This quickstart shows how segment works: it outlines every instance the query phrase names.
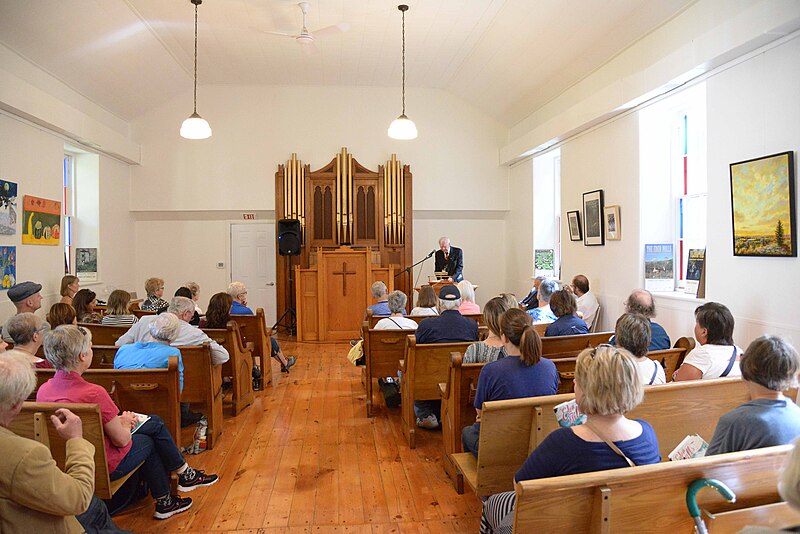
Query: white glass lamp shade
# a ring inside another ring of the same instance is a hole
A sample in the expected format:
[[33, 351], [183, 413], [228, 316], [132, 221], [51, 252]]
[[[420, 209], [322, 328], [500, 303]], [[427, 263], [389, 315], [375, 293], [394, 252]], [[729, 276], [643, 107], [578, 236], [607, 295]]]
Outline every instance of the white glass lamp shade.
[[206, 120], [201, 117], [196, 113], [194, 113], [183, 122], [180, 131], [181, 137], [189, 139], [205, 139], [211, 137], [212, 133], [211, 127]]
[[399, 140], [409, 140], [417, 138], [417, 129], [413, 121], [412, 121], [404, 114], [393, 121], [388, 128], [388, 137]]

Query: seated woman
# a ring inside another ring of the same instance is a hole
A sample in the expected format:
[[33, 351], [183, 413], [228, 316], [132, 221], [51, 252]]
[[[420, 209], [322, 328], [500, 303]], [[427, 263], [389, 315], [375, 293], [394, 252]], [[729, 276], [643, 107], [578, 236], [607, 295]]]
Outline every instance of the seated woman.
[[391, 315], [378, 321], [373, 329], [387, 329], [391, 330], [396, 329], [411, 329], [416, 330], [418, 323], [411, 319], [404, 317], [405, 309], [407, 298], [403, 292], [399, 291], [393, 291], [388, 296], [388, 305]]
[[[186, 287], [181, 287], [176, 290], [174, 297], [184, 297], [192, 299], [192, 293], [190, 289]], [[201, 317], [197, 311], [196, 306], [192, 318], [188, 321], [190, 325], [195, 326], [199, 326]]]
[[73, 305], [79, 323], [91, 323], [100, 324], [102, 319], [101, 313], [95, 312], [96, 298], [96, 294], [92, 291], [88, 289], [82, 289], [77, 292], [73, 298]]
[[74, 296], [79, 290], [80, 286], [78, 277], [74, 275], [66, 275], [61, 279], [60, 294], [62, 297], [60, 301], [62, 303], [72, 305], [72, 300]]
[[60, 302], [52, 305], [45, 318], [52, 329], [63, 324], [77, 324], [77, 317], [74, 309], [71, 305]]
[[475, 293], [473, 284], [467, 280], [461, 280], [457, 285], [462, 298], [462, 302], [459, 311], [462, 314], [481, 314], [480, 307], [475, 302]]
[[647, 357], [652, 333], [650, 320], [642, 314], [634, 313], [626, 313], [619, 317], [616, 323], [614, 339], [616, 345], [629, 351], [635, 359], [643, 385], [666, 384], [664, 369], [660, 363]]
[[200, 288], [199, 284], [195, 282], [190, 281], [185, 283], [183, 287], [187, 288], [191, 291], [192, 295], [192, 299], [195, 303], [195, 310], [200, 316], [204, 315], [203, 310], [198, 306], [199, 298], [199, 294]]
[[102, 317], [101, 324], [106, 325], [131, 325], [138, 322], [138, 318], [130, 312], [129, 308], [131, 297], [129, 292], [122, 290], [114, 290], [109, 296], [106, 309], [106, 314]]
[[430, 285], [425, 285], [420, 288], [417, 300], [417, 306], [412, 309], [410, 315], [415, 316], [435, 316], [440, 314], [437, 308], [438, 300], [434, 288]]
[[120, 346], [115, 355], [113, 363], [115, 369], [132, 369], [167, 368], [169, 357], [176, 356], [178, 361], [179, 385], [181, 393], [184, 385], [184, 369], [180, 349], [169, 345], [178, 338], [181, 327], [180, 320], [173, 313], [166, 313], [158, 316], [149, 324], [149, 331], [150, 341], [130, 343]]
[[246, 286], [241, 282], [232, 282], [227, 289], [227, 293], [232, 297], [233, 301], [232, 307], [230, 312], [231, 314], [248, 315], [254, 315], [254, 312], [247, 305], [247, 294], [248, 292]]
[[145, 285], [145, 291], [148, 297], [141, 303], [140, 308], [146, 311], [154, 311], [159, 314], [164, 312], [169, 307], [169, 303], [162, 298], [164, 293], [164, 280], [162, 279], [153, 277], [146, 280]]
[[504, 313], [510, 309], [509, 302], [501, 297], [494, 297], [486, 303], [483, 312], [483, 319], [489, 330], [489, 334], [486, 339], [480, 342], [472, 344], [468, 347], [464, 354], [463, 363], [488, 363], [499, 359], [505, 356], [504, 343], [501, 337], [501, 319]]
[[741, 359], [740, 365], [743, 380], [751, 400], [722, 416], [717, 425], [706, 455], [740, 451], [791, 443], [800, 436], [800, 408], [792, 400], [785, 397], [782, 392], [797, 386], [797, 376], [800, 371], [800, 357], [797, 352], [789, 343], [777, 336], [766, 335], [756, 339], [748, 347]]
[[[217, 293], [211, 297], [206, 314], [201, 320], [200, 328], [227, 328], [227, 324], [231, 319], [231, 307], [234, 299], [227, 293]], [[288, 373], [290, 368], [296, 363], [296, 357], [293, 356], [285, 357], [274, 338], [270, 337], [271, 347], [271, 356], [277, 359], [281, 364], [281, 371]]]
[[714, 378], [741, 375], [739, 360], [742, 351], [733, 343], [734, 319], [729, 309], [720, 303], [710, 302], [696, 308], [695, 312], [696, 324], [694, 329], [695, 339], [699, 345], [687, 354], [681, 366], [673, 375], [673, 380], [678, 381]]
[[[659, 463], [660, 457], [657, 439], [652, 426], [645, 421], [628, 419], [623, 415], [637, 406], [643, 400], [643, 388], [635, 362], [628, 351], [607, 345], [582, 351], [576, 360], [575, 381], [575, 399], [581, 412], [588, 417], [583, 425], [557, 429], [550, 433], [532, 453], [515, 476], [515, 481], [543, 478]], [[480, 532], [484, 534], [512, 530], [515, 492], [506, 492], [491, 496], [484, 505]]]
[[577, 301], [575, 296], [570, 292], [566, 290], [560, 290], [553, 293], [550, 299], [550, 307], [557, 320], [549, 325], [544, 332], [546, 337], [588, 334], [589, 330], [585, 321], [577, 316]]
[[477, 457], [479, 440], [481, 411], [484, 402], [536, 396], [553, 395], [558, 392], [559, 378], [558, 372], [553, 362], [541, 356], [542, 350], [541, 340], [533, 327], [531, 316], [519, 309], [510, 309], [503, 314], [501, 320], [501, 338], [508, 356], [487, 364], [480, 373], [474, 405], [477, 413], [476, 423], [472, 426], [463, 428], [462, 441], [465, 451], [470, 452]]
[[55, 376], [40, 387], [37, 393], [37, 402], [93, 403], [99, 405], [103, 424], [107, 462], [111, 480], [119, 479], [132, 471], [143, 461], [141, 469], [155, 502], [155, 518], [164, 519], [189, 509], [192, 504], [192, 499], [170, 495], [169, 472], [176, 472], [178, 476], [178, 490], [184, 492], [216, 483], [218, 479], [217, 475], [209, 475], [189, 467], [160, 418], [154, 414], [132, 435], [131, 430], [139, 423], [135, 413], [127, 411], [121, 413], [105, 389], [85, 381], [81, 376], [89, 367], [92, 361], [91, 332], [81, 327], [62, 325], [47, 334], [45, 341], [45, 355], [57, 370]]

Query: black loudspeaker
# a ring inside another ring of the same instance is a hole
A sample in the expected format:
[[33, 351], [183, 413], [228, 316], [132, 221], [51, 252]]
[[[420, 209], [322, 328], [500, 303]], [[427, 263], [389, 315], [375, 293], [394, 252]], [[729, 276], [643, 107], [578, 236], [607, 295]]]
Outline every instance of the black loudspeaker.
[[300, 221], [296, 219], [282, 219], [278, 221], [277, 235], [278, 233], [278, 247], [280, 256], [295, 256], [300, 254], [301, 244], [301, 232]]

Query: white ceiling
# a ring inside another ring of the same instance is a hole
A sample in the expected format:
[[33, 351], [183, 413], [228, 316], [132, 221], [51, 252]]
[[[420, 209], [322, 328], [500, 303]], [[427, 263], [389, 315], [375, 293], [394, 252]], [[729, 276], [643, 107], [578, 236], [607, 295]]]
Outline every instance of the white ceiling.
[[[450, 91], [507, 124], [516, 123], [684, 9], [695, 0], [406, 0], [410, 7], [406, 17], [408, 100], [413, 103], [413, 87], [432, 87]], [[187, 0], [0, 0], [0, 42], [117, 116], [130, 120], [192, 88], [194, 6]], [[343, 22], [350, 24], [350, 31], [317, 39], [318, 55], [308, 56], [294, 40], [267, 34], [263, 30], [297, 33], [301, 25], [301, 11], [293, 0], [204, 0], [199, 9], [199, 84], [333, 85], [399, 87], [400, 83], [400, 13], [391, 0], [312, 0], [308, 23], [309, 31]]]

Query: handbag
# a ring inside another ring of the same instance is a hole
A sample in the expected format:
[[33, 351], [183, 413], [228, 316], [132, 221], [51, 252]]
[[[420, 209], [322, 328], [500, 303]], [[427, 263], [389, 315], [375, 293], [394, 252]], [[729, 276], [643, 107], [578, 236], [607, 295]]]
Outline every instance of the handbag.
[[608, 445], [615, 453], [624, 458], [627, 463], [630, 467], [634, 467], [637, 465], [629, 458], [611, 441], [607, 439], [604, 435], [597, 431], [597, 429], [587, 421], [585, 425], [590, 429]]
[[352, 346], [348, 353], [347, 358], [353, 365], [359, 365], [359, 360], [363, 360], [364, 355], [363, 352], [363, 338], [356, 343], [356, 344]]

